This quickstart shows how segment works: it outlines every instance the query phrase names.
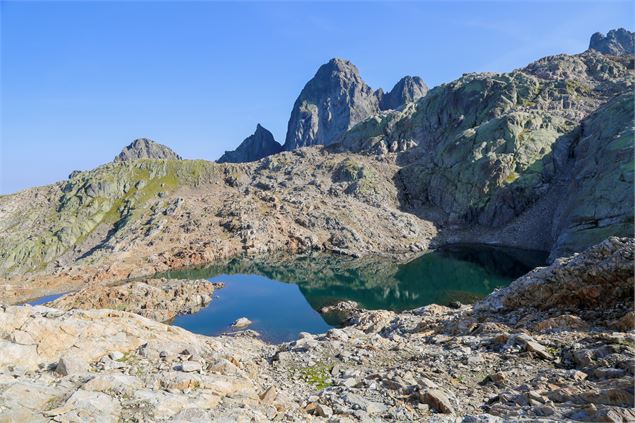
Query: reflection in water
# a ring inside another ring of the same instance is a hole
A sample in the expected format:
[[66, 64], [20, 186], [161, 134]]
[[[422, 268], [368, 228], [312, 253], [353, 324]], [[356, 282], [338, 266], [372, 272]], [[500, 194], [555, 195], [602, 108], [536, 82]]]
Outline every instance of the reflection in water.
[[194, 315], [177, 317], [174, 324], [198, 333], [215, 334], [224, 331], [238, 317], [246, 316], [254, 322], [253, 329], [260, 331], [268, 340], [281, 341], [295, 338], [300, 331], [321, 332], [329, 327], [317, 313], [323, 306], [346, 300], [352, 300], [369, 309], [405, 310], [433, 303], [446, 304], [454, 300], [466, 303], [472, 302], [509, 283], [546, 260], [546, 253], [539, 252], [470, 245], [456, 245], [443, 248], [404, 264], [373, 258], [356, 259], [342, 256], [324, 255], [267, 258], [245, 257], [205, 268], [171, 272], [161, 275], [173, 278], [209, 278], [226, 283], [226, 287], [218, 291], [218, 298], [202, 311]]

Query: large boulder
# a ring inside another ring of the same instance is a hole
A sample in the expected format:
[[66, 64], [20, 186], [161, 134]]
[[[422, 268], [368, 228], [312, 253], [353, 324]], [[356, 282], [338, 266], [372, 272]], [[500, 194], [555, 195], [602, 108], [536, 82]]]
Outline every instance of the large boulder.
[[607, 309], [621, 303], [630, 302], [632, 308], [634, 275], [633, 262], [635, 255], [635, 239], [612, 237], [578, 254], [557, 260], [548, 267], [537, 268], [526, 275], [514, 281], [511, 285], [492, 294], [474, 307], [478, 310], [496, 311], [529, 308], [544, 310], [553, 309], [578, 311], [583, 310]]

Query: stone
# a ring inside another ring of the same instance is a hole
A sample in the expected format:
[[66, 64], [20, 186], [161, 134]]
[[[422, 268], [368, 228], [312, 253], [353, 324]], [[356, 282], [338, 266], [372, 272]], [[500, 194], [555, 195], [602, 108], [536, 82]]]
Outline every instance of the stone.
[[552, 354], [548, 352], [547, 348], [542, 345], [529, 336], [523, 334], [519, 334], [514, 337], [515, 342], [516, 341], [525, 347], [527, 351], [534, 353], [539, 357], [546, 360], [554, 360]]
[[[496, 291], [475, 306], [476, 310], [512, 310], [524, 307], [533, 307], [539, 310], [554, 308], [566, 309], [575, 308], [578, 312], [599, 307], [610, 307], [631, 296], [632, 288], [632, 263], [635, 252], [635, 240], [626, 238], [617, 238], [611, 237], [579, 254], [554, 262], [550, 266], [538, 268], [519, 278], [507, 287]], [[590, 295], [590, 286], [596, 291], [596, 295]], [[597, 269], [603, 269], [602, 273], [598, 273]]]
[[87, 391], [96, 391], [106, 393], [115, 393], [120, 395], [125, 394], [131, 394], [135, 390], [142, 387], [142, 383], [141, 380], [134, 376], [119, 374], [99, 374], [94, 377], [84, 384], [81, 388]]
[[109, 354], [109, 358], [113, 360], [118, 361], [124, 358], [124, 354], [122, 352], [118, 351], [114, 351]]
[[635, 330], [635, 311], [629, 311], [618, 319], [614, 320], [609, 323], [609, 326], [620, 331], [625, 332]]
[[61, 420], [69, 419], [66, 421], [90, 421], [101, 422], [116, 421], [121, 413], [121, 407], [118, 401], [114, 398], [103, 393], [86, 391], [81, 389], [74, 392], [65, 403], [64, 407], [71, 410], [63, 414], [64, 418]]
[[271, 386], [265, 390], [260, 396], [261, 401], [268, 403], [272, 403], [276, 398], [278, 394], [278, 390], [275, 386]]
[[454, 408], [451, 403], [449, 398], [443, 391], [436, 389], [427, 389], [422, 392], [420, 392], [419, 397], [420, 401], [428, 405], [440, 413], [447, 414], [454, 414], [455, 412]]
[[315, 406], [315, 413], [319, 416], [326, 418], [330, 418], [333, 414], [333, 410], [328, 406], [323, 404], [317, 403]]
[[588, 324], [583, 320], [580, 317], [568, 314], [563, 315], [548, 319], [541, 322], [536, 325], [536, 329], [539, 331], [544, 332], [548, 330], [584, 330], [588, 329]]
[[376, 414], [380, 414], [387, 410], [387, 407], [383, 404], [373, 401], [367, 399], [359, 395], [351, 393], [345, 393], [344, 400], [348, 403], [355, 409], [360, 409], [365, 411], [370, 415]]
[[196, 361], [186, 361], [180, 364], [180, 370], [184, 372], [200, 372], [202, 369], [202, 365], [200, 362]]
[[57, 373], [63, 376], [68, 376], [86, 373], [88, 370], [88, 364], [79, 357], [75, 355], [70, 355], [68, 354], [61, 357], [58, 362], [55, 369], [56, 373]]
[[245, 317], [242, 317], [238, 319], [232, 324], [232, 327], [237, 328], [244, 328], [252, 324], [252, 321], [251, 321]]

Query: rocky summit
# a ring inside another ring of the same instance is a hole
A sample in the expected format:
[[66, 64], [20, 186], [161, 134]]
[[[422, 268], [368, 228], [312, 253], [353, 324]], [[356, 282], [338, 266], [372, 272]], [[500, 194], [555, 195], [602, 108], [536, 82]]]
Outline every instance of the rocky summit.
[[614, 55], [630, 55], [635, 54], [635, 33], [622, 28], [609, 31], [606, 35], [598, 32], [591, 37], [589, 48], [605, 54]]
[[259, 124], [258, 124], [254, 133], [243, 141], [234, 151], [227, 151], [216, 161], [219, 163], [239, 163], [256, 161], [273, 154], [279, 153], [283, 150], [282, 146], [276, 141], [271, 133]]
[[284, 147], [286, 150], [315, 145], [328, 145], [334, 142], [338, 137], [363, 120], [378, 113], [383, 110], [396, 109], [425, 95], [429, 89], [421, 78], [408, 76], [401, 79], [390, 92], [385, 94], [382, 90], [373, 91], [362, 79], [356, 66], [349, 61], [335, 58], [320, 67], [315, 75], [305, 86], [294, 104], [289, 123]]
[[408, 103], [413, 102], [426, 95], [429, 90], [428, 87], [420, 77], [406, 76], [399, 81], [392, 89], [391, 91], [385, 94], [380, 90], [376, 93], [380, 99], [379, 107], [383, 110], [397, 109]]
[[156, 159], [181, 160], [182, 158], [168, 147], [146, 138], [141, 138], [135, 140], [129, 145], [123, 149], [119, 155], [114, 160], [115, 162], [122, 161], [127, 161], [141, 159]]

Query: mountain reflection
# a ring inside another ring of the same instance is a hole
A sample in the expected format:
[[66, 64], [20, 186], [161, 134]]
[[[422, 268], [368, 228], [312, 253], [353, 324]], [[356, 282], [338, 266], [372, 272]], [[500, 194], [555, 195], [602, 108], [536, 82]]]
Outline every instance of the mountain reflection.
[[318, 311], [324, 306], [344, 300], [352, 300], [369, 309], [386, 309], [399, 311], [433, 303], [444, 304], [457, 300], [466, 303], [472, 302], [490, 293], [495, 289], [507, 285], [513, 280], [545, 262], [546, 254], [542, 252], [476, 245], [454, 245], [439, 249], [402, 264], [376, 257], [360, 259], [342, 256], [320, 254], [303, 256], [241, 257], [203, 268], [168, 272], [161, 276], [176, 278], [210, 278], [218, 275], [249, 274], [259, 275], [274, 280], [298, 285], [301, 292], [312, 307]]

